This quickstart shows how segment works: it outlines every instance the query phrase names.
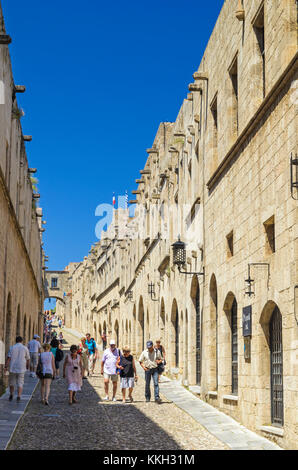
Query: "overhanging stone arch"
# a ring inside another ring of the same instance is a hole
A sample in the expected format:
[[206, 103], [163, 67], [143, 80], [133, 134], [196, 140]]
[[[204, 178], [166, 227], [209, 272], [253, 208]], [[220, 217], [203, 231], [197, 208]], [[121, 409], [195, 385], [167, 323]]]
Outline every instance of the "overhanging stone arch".
[[64, 298], [67, 293], [67, 283], [69, 274], [68, 271], [46, 271], [45, 274], [44, 284], [45, 298], [55, 298], [60, 300], [64, 303]]

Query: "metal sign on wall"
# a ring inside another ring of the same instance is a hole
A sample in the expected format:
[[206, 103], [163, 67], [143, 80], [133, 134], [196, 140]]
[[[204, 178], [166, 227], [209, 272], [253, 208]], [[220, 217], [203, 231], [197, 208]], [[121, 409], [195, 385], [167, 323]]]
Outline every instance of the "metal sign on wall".
[[250, 305], [251, 306], [243, 307], [242, 319], [243, 335], [244, 337], [253, 335], [252, 334], [252, 306]]

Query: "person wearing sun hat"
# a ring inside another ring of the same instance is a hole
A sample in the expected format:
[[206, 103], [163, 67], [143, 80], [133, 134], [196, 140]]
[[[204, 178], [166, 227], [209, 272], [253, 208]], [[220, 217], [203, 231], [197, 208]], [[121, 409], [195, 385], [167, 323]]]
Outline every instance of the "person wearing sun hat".
[[113, 386], [113, 394], [112, 401], [116, 403], [116, 397], [115, 397], [117, 389], [117, 385], [118, 377], [116, 369], [117, 360], [120, 355], [120, 350], [116, 348], [116, 344], [115, 340], [111, 339], [110, 342], [110, 348], [105, 350], [102, 358], [101, 367], [101, 373], [104, 377], [104, 386], [106, 395], [104, 399], [105, 401], [109, 401], [108, 391], [109, 393], [109, 382], [111, 379]]
[[150, 402], [151, 394], [150, 386], [151, 378], [153, 378], [154, 388], [155, 402], [159, 404], [161, 400], [159, 396], [159, 391], [158, 376], [159, 378], [158, 369], [158, 364], [162, 363], [161, 355], [159, 350], [154, 348], [153, 343], [150, 339], [146, 344], [147, 348], [144, 350], [139, 358], [139, 362], [141, 366], [145, 372], [145, 394], [146, 402]]

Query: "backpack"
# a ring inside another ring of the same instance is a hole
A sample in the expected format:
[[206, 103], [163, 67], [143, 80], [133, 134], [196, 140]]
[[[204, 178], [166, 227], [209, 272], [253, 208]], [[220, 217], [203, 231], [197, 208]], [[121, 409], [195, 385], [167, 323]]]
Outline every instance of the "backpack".
[[56, 359], [57, 362], [59, 362], [63, 359], [64, 355], [63, 351], [61, 349], [57, 348], [56, 355], [55, 359]]

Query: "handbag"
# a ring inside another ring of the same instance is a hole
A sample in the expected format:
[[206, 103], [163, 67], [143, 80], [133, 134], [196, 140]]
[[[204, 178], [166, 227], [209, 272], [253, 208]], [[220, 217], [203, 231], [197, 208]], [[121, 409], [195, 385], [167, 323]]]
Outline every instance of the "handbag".
[[42, 366], [41, 358], [39, 355], [39, 358], [36, 371], [36, 376], [41, 379], [43, 378], [43, 374], [42, 371], [43, 367]]

